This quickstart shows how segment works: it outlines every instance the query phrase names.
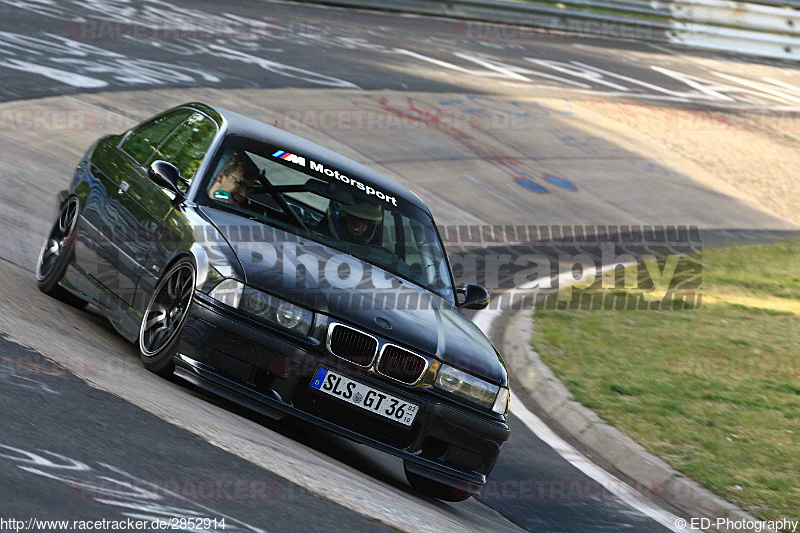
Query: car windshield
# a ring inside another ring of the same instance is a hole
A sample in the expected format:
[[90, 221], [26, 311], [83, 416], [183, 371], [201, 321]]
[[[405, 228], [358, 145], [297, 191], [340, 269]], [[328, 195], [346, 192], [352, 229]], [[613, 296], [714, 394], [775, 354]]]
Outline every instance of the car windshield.
[[229, 137], [224, 143], [205, 188], [208, 199], [214, 206], [234, 211], [250, 219], [278, 227], [347, 253], [427, 289], [449, 300], [453, 298], [451, 278], [443, 249], [431, 217], [419, 208], [374, 187], [357, 177], [344, 175], [337, 170], [314, 160], [309, 154], [296, 155], [267, 144], [237, 137]]

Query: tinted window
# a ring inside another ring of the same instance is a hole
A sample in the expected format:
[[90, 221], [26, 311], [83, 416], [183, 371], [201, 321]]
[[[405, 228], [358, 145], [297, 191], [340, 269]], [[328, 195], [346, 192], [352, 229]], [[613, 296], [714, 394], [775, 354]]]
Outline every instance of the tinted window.
[[179, 110], [163, 116], [137, 127], [128, 137], [122, 145], [122, 149], [128, 153], [135, 160], [139, 163], [144, 166], [155, 150], [180, 123], [186, 120], [191, 112], [187, 110]]
[[172, 134], [155, 152], [150, 160], [163, 160], [173, 164], [180, 170], [181, 176], [188, 181], [192, 179], [209, 148], [217, 131], [215, 123], [203, 114], [195, 113]]

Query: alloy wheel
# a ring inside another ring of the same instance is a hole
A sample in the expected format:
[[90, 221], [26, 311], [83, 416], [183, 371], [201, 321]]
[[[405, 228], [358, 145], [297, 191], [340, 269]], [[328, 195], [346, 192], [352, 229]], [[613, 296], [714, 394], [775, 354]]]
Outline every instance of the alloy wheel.
[[155, 356], [169, 344], [180, 330], [182, 326], [192, 299], [195, 282], [195, 270], [189, 263], [183, 263], [173, 268], [158, 285], [144, 316], [140, 333], [140, 349], [143, 355], [147, 357]]
[[43, 280], [53, 273], [60, 261], [66, 255], [70, 238], [76, 226], [78, 215], [78, 198], [72, 197], [63, 205], [58, 217], [44, 245], [40, 254], [36, 275], [38, 280]]

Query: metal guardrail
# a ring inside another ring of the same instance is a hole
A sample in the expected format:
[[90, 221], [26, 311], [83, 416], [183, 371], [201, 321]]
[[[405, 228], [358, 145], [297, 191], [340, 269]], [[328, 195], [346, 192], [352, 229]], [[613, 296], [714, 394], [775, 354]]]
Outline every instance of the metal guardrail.
[[674, 19], [698, 23], [704, 23], [749, 30], [800, 35], [800, 10], [740, 2], [717, 0], [679, 0], [672, 2], [663, 2], [656, 0], [648, 3], [653, 10], [669, 12]]
[[[724, 0], [677, 0], [670, 2], [659, 0], [549, 0], [523, 1], [495, 0], [311, 0], [317, 3], [391, 11], [443, 16], [468, 20], [493, 22], [516, 26], [539, 28], [545, 31], [560, 31], [584, 35], [670, 43], [701, 49], [722, 51], [782, 59], [800, 60], [800, 10], [789, 7], [781, 7]], [[480, 29], [475, 28], [475, 38], [480, 38]], [[800, 4], [800, 0], [788, 0]]]
[[750, 0], [750, 3], [757, 4], [772, 6], [780, 7], [784, 7], [796, 9], [800, 9], [800, 0]]
[[657, 0], [630, 0], [626, 1], [614, 0], [560, 0], [561, 4], [588, 9], [596, 9], [611, 10], [633, 14], [638, 14], [693, 23], [700, 23], [747, 30], [800, 35], [800, 10], [724, 0], [675, 0], [670, 2]]

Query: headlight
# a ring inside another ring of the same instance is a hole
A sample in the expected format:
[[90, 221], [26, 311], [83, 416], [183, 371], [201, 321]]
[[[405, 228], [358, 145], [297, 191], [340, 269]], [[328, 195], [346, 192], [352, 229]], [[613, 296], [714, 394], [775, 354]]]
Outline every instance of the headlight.
[[467, 400], [483, 406], [489, 409], [493, 409], [500, 387], [465, 373], [453, 367], [443, 364], [440, 368], [434, 383], [436, 387], [454, 394]]
[[304, 314], [305, 310], [283, 300], [278, 306], [275, 315], [276, 321], [284, 327], [291, 329], [296, 327], [303, 322]]
[[[228, 278], [221, 281], [207, 292], [208, 296], [223, 303], [269, 323], [305, 336], [309, 334], [313, 321], [314, 314], [310, 311], [246, 285], [236, 280]], [[208, 281], [203, 288], [207, 289]]]
[[497, 396], [493, 406], [492, 411], [498, 414], [504, 415], [508, 413], [510, 400], [510, 392], [508, 388], [501, 388]]

